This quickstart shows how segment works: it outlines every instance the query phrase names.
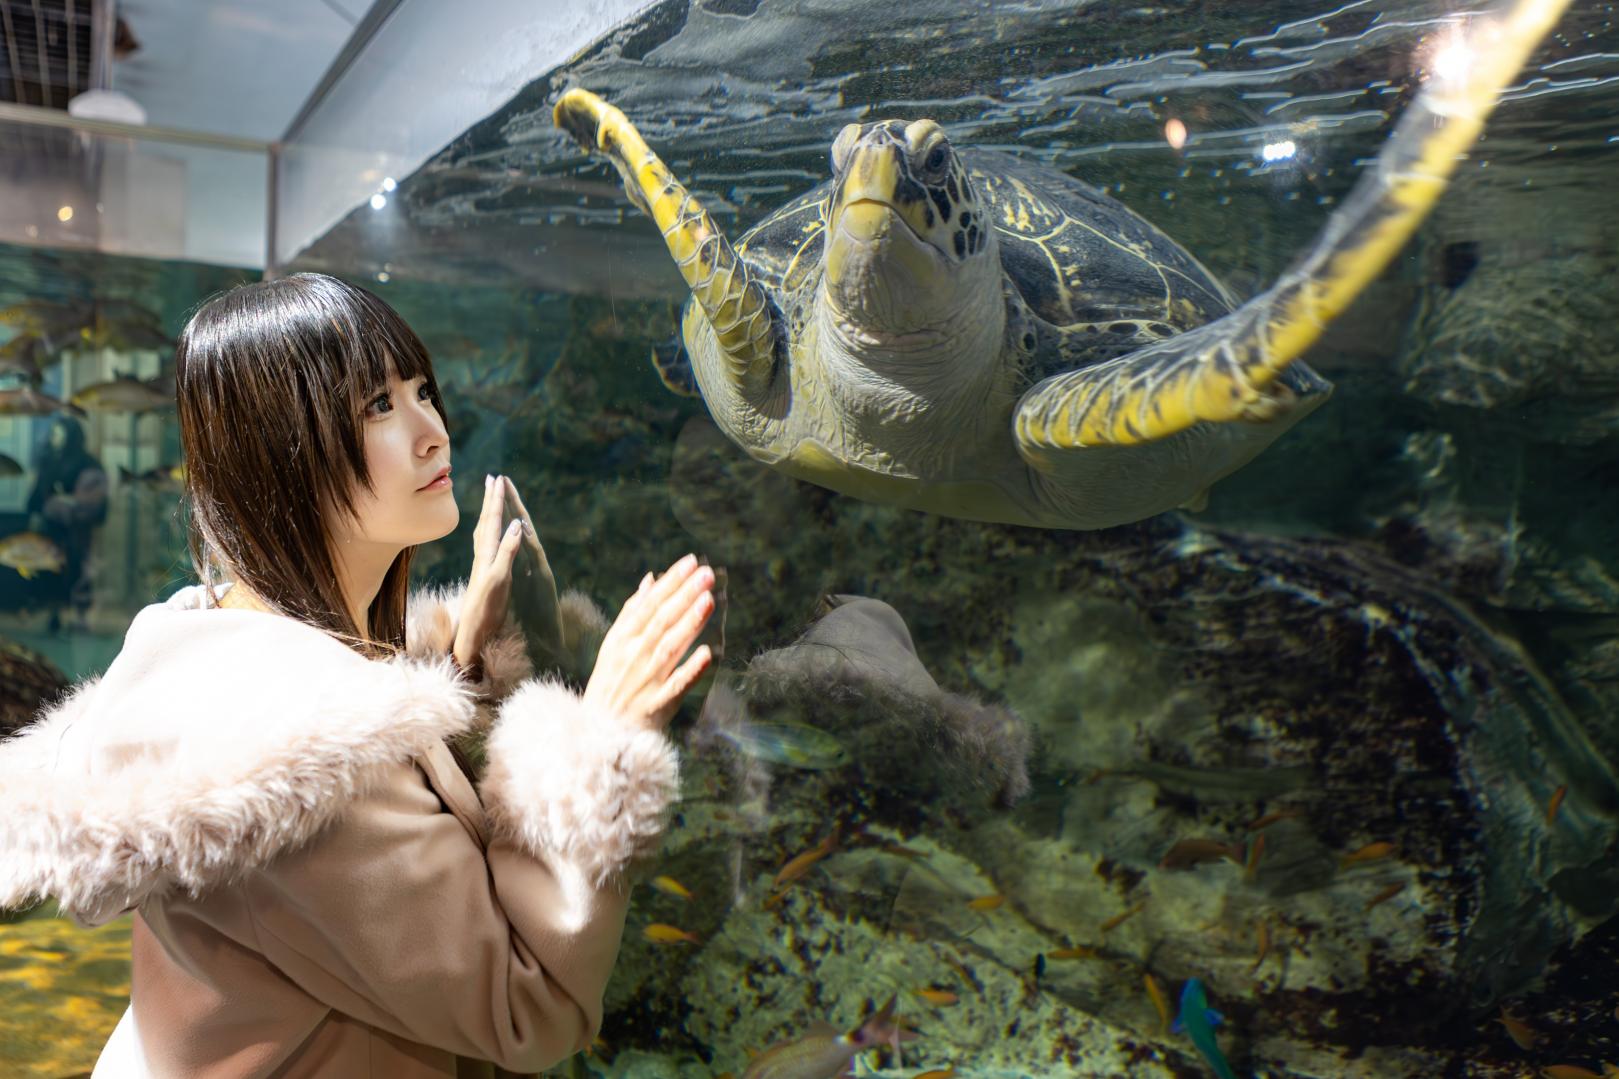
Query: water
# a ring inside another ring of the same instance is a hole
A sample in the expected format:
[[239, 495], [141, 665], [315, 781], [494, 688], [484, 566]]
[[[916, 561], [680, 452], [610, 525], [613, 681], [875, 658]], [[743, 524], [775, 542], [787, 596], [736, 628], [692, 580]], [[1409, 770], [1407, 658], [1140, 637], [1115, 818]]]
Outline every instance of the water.
[[[687, 748], [685, 795], [655, 868], [694, 893], [693, 901], [637, 886], [599, 1048], [583, 1064], [599, 1075], [742, 1075], [748, 1052], [828, 1021], [847, 1030], [894, 993], [919, 1035], [890, 1075], [953, 1064], [960, 1076], [1208, 1075], [1190, 1040], [1167, 1031], [1146, 989], [1150, 977], [1174, 1006], [1186, 979], [1198, 978], [1226, 1018], [1219, 1040], [1239, 1076], [1516, 1075], [1619, 1058], [1612, 853], [1619, 817], [1619, 368], [1610, 332], [1619, 226], [1606, 193], [1619, 173], [1619, 39], [1610, 4], [1578, 4], [1513, 84], [1435, 214], [1307, 359], [1338, 386], [1331, 401], [1214, 492], [1208, 509], [1093, 533], [979, 524], [866, 503], [788, 479], [749, 460], [713, 426], [701, 401], [668, 394], [647, 359], [673, 332], [684, 288], [651, 223], [625, 199], [615, 173], [584, 157], [551, 124], [549, 102], [582, 84], [623, 110], [732, 238], [827, 177], [827, 148], [844, 123], [932, 117], [957, 144], [992, 148], [1069, 172], [1121, 199], [1202, 260], [1242, 298], [1265, 287], [1310, 242], [1348, 193], [1417, 89], [1422, 58], [1452, 12], [1441, 5], [859, 4], [736, 0], [661, 5], [543, 78], [403, 182], [385, 210], [358, 209], [292, 267], [362, 280], [397, 305], [435, 352], [454, 437], [464, 510], [483, 471], [507, 471], [525, 495], [559, 580], [612, 610], [645, 569], [695, 549], [727, 570], [726, 659], [711, 697], [758, 720], [819, 727], [849, 762], [832, 769], [737, 754], [704, 707], [706, 680], [675, 723]], [[450, 539], [423, 553], [424, 579], [464, 575], [472, 513]], [[1163, 869], [1165, 855], [1182, 840], [1236, 843], [1241, 857]], [[838, 838], [783, 890], [774, 879], [793, 858]], [[701, 943], [668, 945], [643, 935], [649, 923], [677, 924]], [[1496, 1020], [1503, 1006], [1539, 1036], [1522, 1050]], [[1164, 126], [1178, 118], [1188, 130], [1178, 152]]]

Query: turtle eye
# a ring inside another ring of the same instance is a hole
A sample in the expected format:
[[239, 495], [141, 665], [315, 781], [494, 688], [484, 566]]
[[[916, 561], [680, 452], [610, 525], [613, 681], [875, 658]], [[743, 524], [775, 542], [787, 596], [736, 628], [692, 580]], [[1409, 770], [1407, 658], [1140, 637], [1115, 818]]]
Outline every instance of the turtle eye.
[[942, 142], [935, 145], [927, 154], [923, 162], [923, 170], [930, 174], [940, 174], [949, 162], [949, 148]]

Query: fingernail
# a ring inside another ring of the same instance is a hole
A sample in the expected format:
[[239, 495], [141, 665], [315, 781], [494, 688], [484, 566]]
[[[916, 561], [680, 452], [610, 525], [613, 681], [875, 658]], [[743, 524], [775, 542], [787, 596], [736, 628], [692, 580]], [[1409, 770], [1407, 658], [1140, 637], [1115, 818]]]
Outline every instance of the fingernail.
[[492, 486], [493, 480], [493, 476], [489, 474], [486, 474], [485, 483], [486, 491]]
[[521, 529], [522, 521], [514, 519], [508, 527], [507, 531], [508, 535], [517, 535]]
[[690, 570], [696, 563], [696, 554], [689, 553], [680, 560], [678, 568], [684, 571]]

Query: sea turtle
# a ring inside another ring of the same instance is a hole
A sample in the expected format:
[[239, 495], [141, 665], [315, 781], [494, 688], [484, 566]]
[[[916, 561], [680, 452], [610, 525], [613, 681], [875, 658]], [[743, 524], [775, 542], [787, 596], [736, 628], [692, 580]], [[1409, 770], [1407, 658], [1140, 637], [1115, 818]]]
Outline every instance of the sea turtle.
[[1104, 528], [1198, 501], [1212, 483], [1237, 469], [1325, 400], [1331, 386], [1296, 360], [1401, 247], [1438, 197], [1507, 82], [1560, 15], [1568, 0], [1519, 0], [1500, 22], [1488, 21], [1453, 47], [1316, 243], [1275, 285], [1240, 307], [1195, 258], [1121, 204], [1066, 175], [997, 154], [954, 147], [939, 125], [927, 119], [847, 125], [831, 147], [832, 179], [780, 209], [732, 245], [618, 109], [580, 87], [565, 92], [553, 107], [555, 122], [588, 150], [605, 155], [620, 171], [629, 199], [653, 217], [692, 293], [681, 322], [685, 357], [664, 359], [666, 383], [697, 387], [719, 427], [753, 457], [786, 473], [857, 497], [965, 518], [1058, 528]]

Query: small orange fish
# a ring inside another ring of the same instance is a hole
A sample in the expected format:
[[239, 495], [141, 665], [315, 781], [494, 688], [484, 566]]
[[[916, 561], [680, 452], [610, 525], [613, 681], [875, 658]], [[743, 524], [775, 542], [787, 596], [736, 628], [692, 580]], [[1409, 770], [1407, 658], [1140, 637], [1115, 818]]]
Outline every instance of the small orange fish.
[[1090, 946], [1078, 946], [1066, 947], [1045, 953], [1048, 959], [1054, 960], [1065, 959], [1081, 959], [1096, 958], [1099, 953], [1098, 947]]
[[1161, 1018], [1162, 1032], [1168, 1033], [1171, 1022], [1171, 1014], [1168, 1000], [1162, 987], [1156, 978], [1150, 973], [1145, 973], [1144, 982], [1147, 993], [1151, 1001]]
[[1250, 973], [1256, 972], [1267, 957], [1270, 946], [1270, 934], [1268, 920], [1262, 919], [1257, 922], [1256, 934], [1257, 938], [1257, 956], [1250, 969]]
[[1340, 868], [1345, 869], [1352, 866], [1386, 858], [1394, 852], [1396, 846], [1389, 842], [1380, 841], [1367, 844], [1340, 859]]
[[694, 934], [670, 925], [659, 923], [653, 923], [646, 926], [643, 930], [644, 938], [654, 943], [665, 944], [685, 943], [696, 944], [700, 943], [700, 939]]
[[1541, 1074], [1548, 1079], [1603, 1079], [1603, 1076], [1598, 1073], [1582, 1067], [1570, 1065], [1554, 1065], [1543, 1068]]
[[1244, 878], [1251, 881], [1255, 878], [1259, 861], [1263, 853], [1266, 842], [1266, 836], [1261, 832], [1250, 847], [1244, 873]]
[[932, 1006], [940, 1007], [954, 1005], [959, 1001], [958, 995], [952, 991], [928, 987], [918, 989], [913, 989], [911, 993]]
[[1557, 813], [1566, 796], [1568, 788], [1566, 784], [1558, 787], [1551, 796], [1548, 802], [1545, 817], [1546, 823], [1549, 827], [1554, 821]]
[[950, 1079], [956, 1074], [953, 1064], [945, 1068], [930, 1070], [919, 1074], [913, 1077], [913, 1079]]
[[1510, 1015], [1502, 1005], [1499, 1020], [1514, 1042], [1523, 1050], [1528, 1051], [1533, 1049], [1538, 1039], [1536, 1032], [1520, 1020]]
[[671, 876], [661, 875], [656, 877], [649, 883], [660, 892], [685, 900], [692, 899], [692, 893]]
[[1241, 865], [1243, 861], [1243, 845], [1204, 838], [1180, 839], [1168, 850], [1159, 863], [1159, 868], [1167, 870], [1181, 870], [1193, 868], [1201, 864], [1225, 858]]
[[1247, 829], [1251, 831], [1260, 831], [1283, 820], [1296, 818], [1303, 815], [1303, 810], [1299, 808], [1290, 808], [1270, 812], [1248, 823]]
[[1406, 886], [1406, 882], [1397, 882], [1387, 886], [1368, 899], [1364, 907], [1364, 911], [1369, 911], [1399, 894]]
[[1141, 912], [1145, 908], [1146, 902], [1142, 901], [1103, 922], [1099, 928], [1104, 933], [1116, 928], [1128, 919]]
[[991, 894], [972, 899], [966, 904], [969, 909], [981, 912], [993, 911], [1003, 905], [1006, 897], [1002, 894]]
[[819, 861], [835, 850], [837, 839], [837, 830], [835, 829], [814, 846], [793, 857], [781, 867], [773, 882], [773, 887], [778, 890], [802, 877]]

